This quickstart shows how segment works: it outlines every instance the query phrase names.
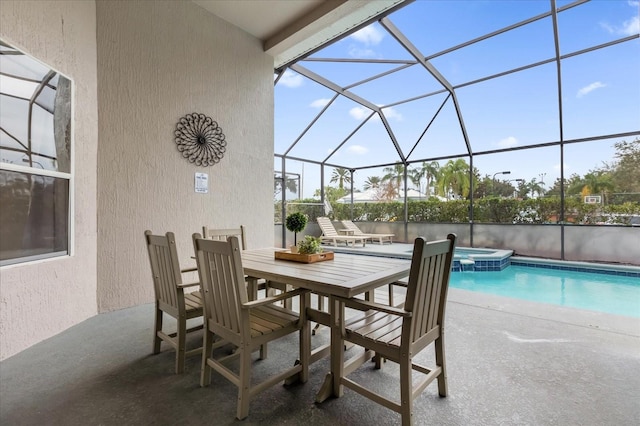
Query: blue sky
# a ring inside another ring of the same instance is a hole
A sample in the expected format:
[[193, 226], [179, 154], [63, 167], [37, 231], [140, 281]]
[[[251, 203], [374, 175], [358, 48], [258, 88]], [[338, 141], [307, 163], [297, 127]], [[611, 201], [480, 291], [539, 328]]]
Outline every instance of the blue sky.
[[[560, 127], [556, 63], [552, 62], [472, 84], [468, 83], [520, 67], [553, 59], [555, 55], [552, 19], [548, 17], [442, 55], [437, 53], [549, 11], [551, 2], [546, 0], [488, 1], [418, 1], [388, 16], [391, 23], [413, 43], [447, 81], [455, 87], [460, 110], [472, 149], [477, 152], [532, 145], [558, 141], [562, 130], [564, 141], [640, 130], [640, 42], [638, 38], [613, 46], [578, 55], [570, 54], [639, 33], [639, 2], [626, 0], [595, 0], [558, 13], [560, 55], [570, 55], [561, 62], [563, 128]], [[445, 102], [447, 93], [438, 93], [443, 86], [420, 65], [413, 65], [393, 74], [348, 89], [352, 92], [381, 108], [402, 151], [410, 161], [466, 153], [466, 147], [452, 99]], [[290, 151], [291, 156], [323, 161], [347, 138], [347, 142], [328, 159], [329, 163], [353, 168], [398, 161], [399, 157], [378, 115], [365, 122], [371, 110], [340, 95]], [[287, 150], [336, 94], [289, 69], [275, 87], [275, 152], [281, 154]], [[474, 166], [485, 176], [509, 169], [511, 175], [497, 178], [544, 180], [547, 187], [560, 175], [560, 150], [557, 146], [474, 157]], [[374, 59], [414, 61], [413, 57], [379, 24], [375, 23], [314, 54], [311, 58]], [[575, 173], [582, 175], [613, 160], [613, 143], [628, 137], [565, 145], [565, 178]], [[301, 66], [344, 87], [395, 68], [402, 64], [338, 63], [302, 61]], [[320, 185], [319, 167], [307, 163], [304, 167], [304, 196], [309, 198]], [[356, 171], [355, 187], [360, 188], [368, 176], [383, 175], [382, 169]], [[287, 162], [287, 171], [302, 174], [301, 162]], [[440, 108], [442, 108], [417, 146], [416, 142]], [[397, 102], [427, 94], [434, 94], [406, 103]], [[556, 1], [559, 9], [572, 2]]]

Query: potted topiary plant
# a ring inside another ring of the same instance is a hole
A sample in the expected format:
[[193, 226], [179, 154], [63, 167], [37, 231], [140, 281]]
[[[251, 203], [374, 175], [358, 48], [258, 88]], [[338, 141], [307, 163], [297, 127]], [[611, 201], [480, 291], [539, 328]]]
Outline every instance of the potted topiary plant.
[[300, 212], [295, 212], [287, 216], [285, 222], [285, 226], [289, 231], [294, 232], [294, 244], [291, 248], [291, 253], [297, 253], [297, 233], [303, 231], [307, 225], [308, 219], [306, 215]]

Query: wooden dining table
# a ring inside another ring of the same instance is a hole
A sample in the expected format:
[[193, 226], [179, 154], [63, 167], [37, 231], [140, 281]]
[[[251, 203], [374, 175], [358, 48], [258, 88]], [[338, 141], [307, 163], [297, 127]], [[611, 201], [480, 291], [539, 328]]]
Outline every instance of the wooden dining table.
[[[334, 296], [349, 298], [364, 294], [368, 300], [372, 300], [374, 289], [408, 277], [410, 269], [410, 260], [404, 259], [341, 253], [335, 253], [333, 259], [314, 263], [303, 263], [287, 260], [276, 259], [274, 253], [284, 249], [269, 248], [246, 250], [242, 251], [242, 261], [245, 275], [251, 280], [263, 279], [288, 284], [294, 287], [307, 289], [321, 296], [327, 296], [329, 300], [329, 311], [314, 309], [308, 303], [306, 312], [308, 320], [331, 327], [331, 337], [330, 344], [316, 349], [311, 354], [311, 363], [343, 349], [340, 337], [339, 321], [341, 320], [337, 302], [333, 301]], [[330, 371], [316, 397], [316, 402], [321, 402], [331, 396], [339, 396]], [[305, 332], [306, 338], [310, 338], [310, 329], [307, 324]], [[332, 365], [332, 370], [336, 372], [339, 367]], [[332, 363], [339, 357], [331, 356]]]

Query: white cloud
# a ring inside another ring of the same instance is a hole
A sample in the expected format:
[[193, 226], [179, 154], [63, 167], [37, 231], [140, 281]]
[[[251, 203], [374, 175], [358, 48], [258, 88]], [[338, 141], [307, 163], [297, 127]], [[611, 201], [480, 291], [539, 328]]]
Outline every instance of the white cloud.
[[380, 43], [384, 37], [384, 33], [377, 28], [370, 25], [350, 35], [350, 39], [351, 38], [364, 44], [368, 46], [372, 45], [376, 45]]
[[403, 120], [403, 116], [392, 107], [390, 107], [383, 109], [384, 116], [388, 119], [394, 119], [398, 121], [402, 121]]
[[[566, 163], [564, 163], [565, 176], [565, 180], [567, 177], [567, 173], [565, 173], [569, 170], [571, 170], [571, 166], [570, 166]], [[559, 163], [553, 166], [554, 170], [560, 171], [561, 167]]]
[[354, 107], [349, 111], [349, 115], [355, 119], [359, 120], [363, 120], [371, 114], [371, 110], [367, 108], [361, 107]]
[[310, 107], [315, 108], [321, 108], [327, 105], [330, 101], [330, 99], [324, 98], [319, 98], [321, 99], [314, 100], [310, 105]]
[[279, 83], [287, 87], [292, 88], [300, 87], [303, 83], [303, 77], [297, 73], [287, 70], [282, 76], [279, 81]]
[[517, 138], [513, 137], [514, 136], [510, 136], [508, 137], [503, 139], [497, 142], [497, 146], [504, 148], [512, 147], [518, 145], [519, 142], [518, 142]]
[[349, 40], [358, 42], [360, 45], [353, 44], [349, 46], [348, 53], [351, 58], [381, 58], [381, 55], [369, 47], [378, 45], [383, 39], [385, 35], [384, 33], [376, 27], [371, 25], [356, 32], [349, 36]]
[[352, 154], [362, 155], [368, 153], [369, 150], [367, 148], [360, 145], [354, 145], [349, 147], [348, 147], [347, 151]]
[[351, 58], [365, 59], [366, 58], [381, 58], [381, 56], [377, 54], [374, 50], [370, 49], [363, 48], [359, 48], [355, 46], [351, 46], [349, 49], [348, 54]]
[[623, 23], [622, 28], [619, 30], [621, 31], [623, 35], [632, 35], [637, 34], [640, 30], [640, 17], [636, 16], [635, 16], [630, 19], [624, 22]]
[[[611, 34], [615, 34], [619, 35], [626, 36], [637, 34], [640, 30], [640, 18], [636, 15], [625, 21], [620, 25], [611, 24], [607, 22], [601, 22], [600, 25], [601, 27]], [[640, 2], [635, 2], [636, 4], [635, 8], [637, 8]], [[631, 2], [628, 3], [632, 6]]]
[[577, 97], [579, 98], [584, 96], [597, 89], [601, 88], [606, 87], [606, 85], [598, 81], [593, 83], [592, 83], [578, 90]]

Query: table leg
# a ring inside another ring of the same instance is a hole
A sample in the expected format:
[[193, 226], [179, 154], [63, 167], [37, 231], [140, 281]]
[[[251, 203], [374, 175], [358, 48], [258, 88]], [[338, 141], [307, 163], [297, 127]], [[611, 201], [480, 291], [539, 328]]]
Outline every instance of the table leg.
[[326, 373], [325, 379], [320, 389], [317, 394], [315, 399], [316, 403], [322, 403], [327, 399], [332, 396], [333, 378], [332, 373]]
[[250, 300], [257, 300], [258, 288], [258, 282], [257, 284], [258, 279], [254, 277], [246, 277], [247, 285], [247, 290], [248, 296]]
[[343, 388], [340, 379], [343, 375], [344, 348], [342, 344], [340, 324], [343, 320], [344, 310], [344, 305], [336, 300], [332, 297], [329, 297], [331, 325], [331, 360], [332, 390], [333, 396], [340, 397], [343, 395]]

